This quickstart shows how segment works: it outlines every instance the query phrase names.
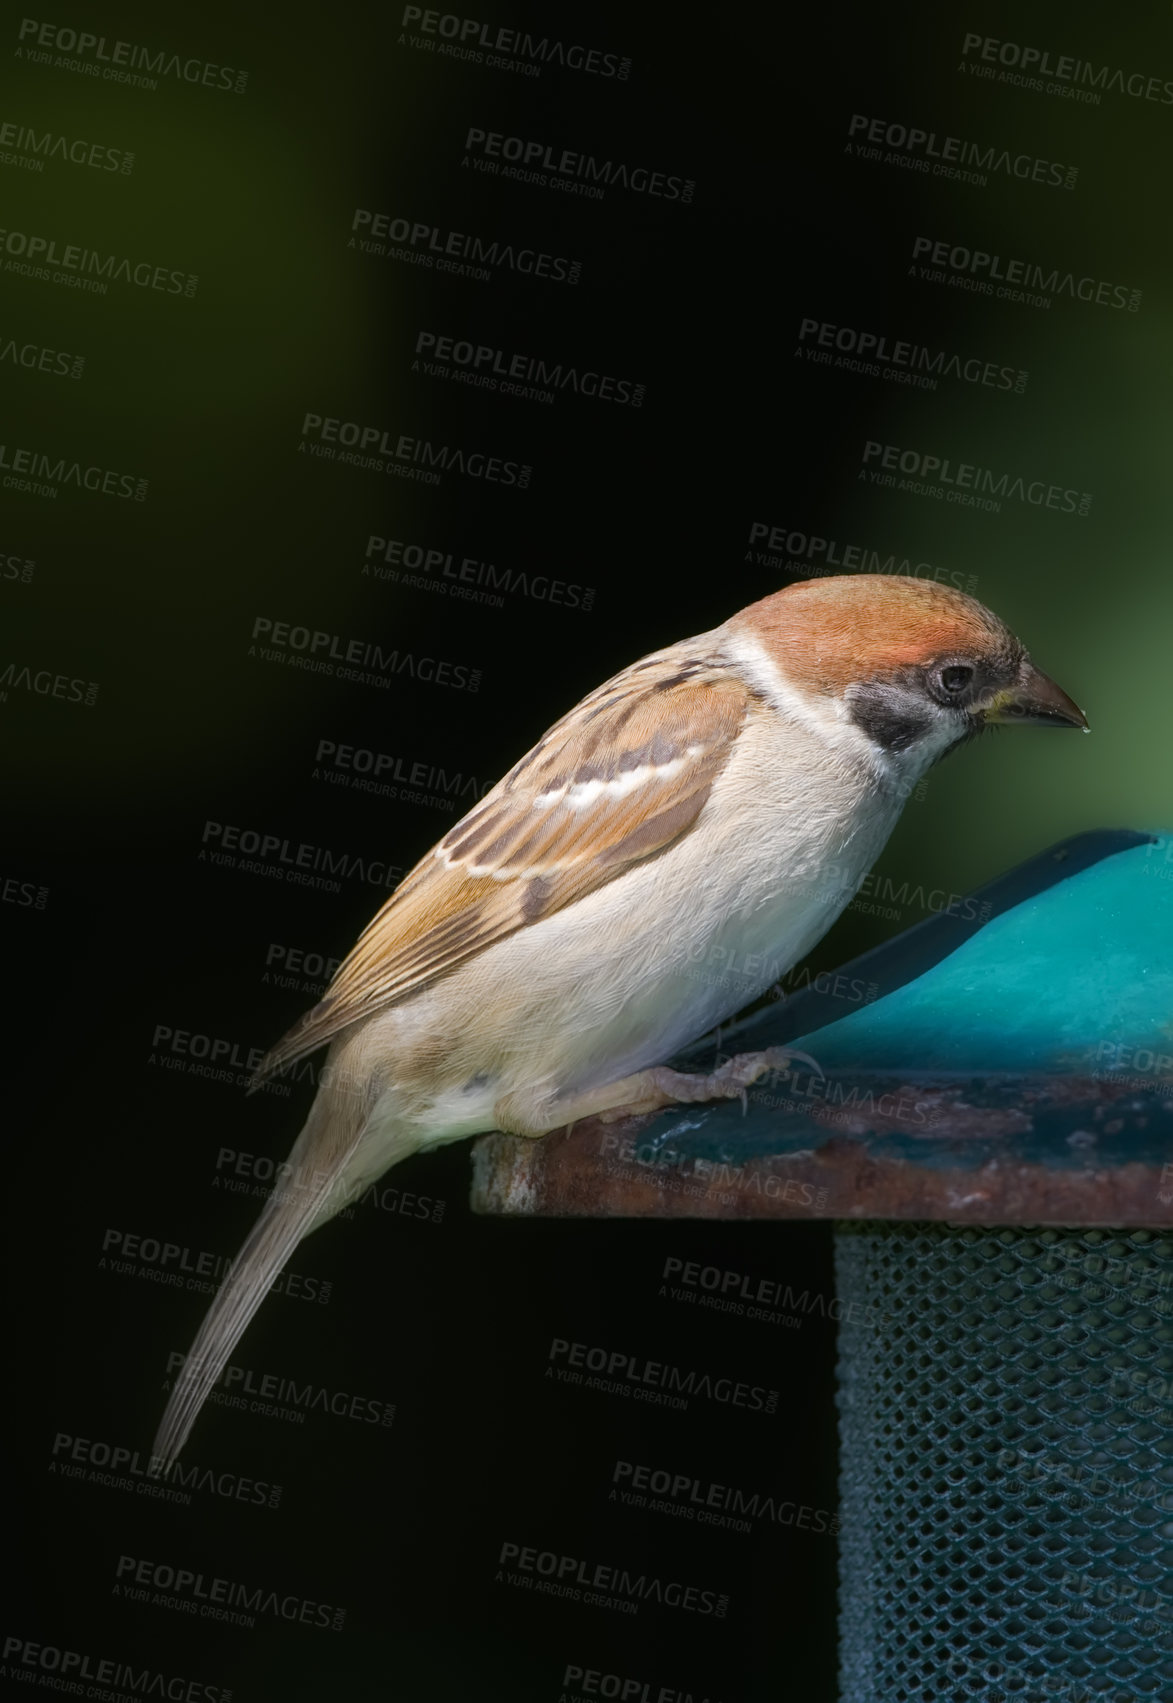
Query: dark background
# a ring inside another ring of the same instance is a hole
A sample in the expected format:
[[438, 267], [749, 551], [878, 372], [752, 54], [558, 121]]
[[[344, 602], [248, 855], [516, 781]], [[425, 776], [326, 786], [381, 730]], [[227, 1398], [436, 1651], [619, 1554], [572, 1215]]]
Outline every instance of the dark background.
[[[5, 459], [0, 570], [7, 829], [1, 919], [17, 1026], [7, 1055], [12, 1294], [9, 1464], [21, 1562], [0, 1683], [14, 1691], [40, 1668], [28, 1642], [199, 1682], [199, 1697], [558, 1700], [570, 1665], [721, 1703], [835, 1697], [834, 1536], [764, 1520], [747, 1536], [607, 1499], [617, 1458], [834, 1510], [833, 1324], [812, 1306], [798, 1329], [700, 1312], [660, 1293], [665, 1259], [697, 1260], [831, 1298], [830, 1227], [511, 1222], [469, 1214], [467, 1145], [412, 1159], [391, 1177], [401, 1211], [360, 1208], [299, 1248], [293, 1269], [329, 1301], [272, 1296], [232, 1361], [396, 1407], [390, 1428], [313, 1412], [296, 1425], [209, 1404], [184, 1458], [283, 1488], [276, 1509], [197, 1492], [186, 1507], [59, 1471], [79, 1440], [146, 1452], [164, 1402], [168, 1354], [187, 1348], [207, 1298], [111, 1265], [111, 1232], [231, 1256], [259, 1203], [218, 1187], [221, 1150], [283, 1158], [311, 1101], [309, 1084], [257, 1096], [186, 1069], [160, 1029], [231, 1041], [238, 1059], [273, 1042], [317, 996], [321, 975], [274, 983], [273, 946], [340, 959], [387, 890], [355, 876], [322, 891], [201, 858], [209, 820], [408, 868], [455, 819], [456, 810], [322, 781], [324, 740], [491, 783], [583, 692], [646, 650], [705, 628], [811, 569], [749, 541], [754, 522], [856, 545], [972, 591], [1000, 613], [1088, 712], [1095, 738], [997, 737], [941, 767], [912, 801], [878, 868], [902, 898], [849, 912], [787, 986], [846, 959], [1069, 832], [1167, 820], [1169, 242], [1166, 194], [1173, 106], [1109, 91], [1087, 104], [970, 76], [961, 58], [967, 31], [1160, 78], [1173, 77], [1168, 7], [811, 8], [802, 13], [521, 7], [468, 15], [631, 59], [625, 80], [545, 64], [535, 78], [422, 50], [393, 10], [57, 9], [55, 23], [248, 71], [243, 94], [164, 77], [142, 89], [20, 57], [19, 19], [5, 27], [3, 122], [135, 153], [132, 172], [0, 161], [5, 227], [199, 276], [192, 298], [111, 282], [104, 296], [3, 270], [4, 342], [85, 356], [80, 379], [0, 359]], [[555, 1336], [778, 1388], [773, 1416], [696, 1401], [682, 1414], [544, 1378]], [[640, 409], [562, 392], [552, 407], [429, 377], [411, 365], [421, 330], [607, 372], [648, 387]], [[521, 1591], [495, 1577], [505, 1541], [686, 1581], [730, 1598], [722, 1618], [644, 1603], [634, 1617]], [[307, 411], [530, 464], [526, 490], [446, 473], [434, 487], [298, 453]], [[260, 1615], [250, 1630], [112, 1594], [120, 1555], [188, 1568], [347, 1609], [340, 1633]], [[600, 201], [507, 180], [461, 165], [470, 126], [693, 179], [690, 205], [611, 186]], [[989, 513], [860, 479], [864, 441], [900, 445], [1093, 494], [1084, 516], [1008, 501]], [[1070, 299], [1032, 307], [909, 275], [918, 234], [1141, 290], [1140, 312]], [[356, 207], [579, 261], [574, 286], [495, 268], [487, 282], [348, 247]], [[807, 317], [1029, 372], [1023, 395], [943, 377], [928, 391], [806, 361], [797, 346]], [[992, 171], [982, 187], [844, 153], [854, 112], [1079, 168], [1072, 191]], [[480, 670], [476, 693], [400, 674], [386, 688], [356, 685], [249, 654], [258, 616]], [[495, 606], [362, 574], [371, 534], [593, 589], [588, 610], [513, 589]], [[18, 447], [149, 480], [141, 503], [61, 484], [51, 497], [6, 481]], [[46, 675], [83, 683], [56, 697], [26, 684]]]

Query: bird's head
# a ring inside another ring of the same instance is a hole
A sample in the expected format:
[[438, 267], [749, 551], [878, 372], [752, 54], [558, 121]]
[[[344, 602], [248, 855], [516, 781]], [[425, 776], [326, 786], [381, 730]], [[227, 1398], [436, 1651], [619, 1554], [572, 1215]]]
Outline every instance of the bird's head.
[[835, 576], [793, 584], [742, 611], [728, 624], [731, 631], [766, 656], [768, 672], [804, 719], [824, 722], [828, 733], [865, 738], [877, 757], [922, 770], [951, 748], [989, 726], [1018, 723], [1088, 730], [1086, 718], [1069, 696], [1035, 666], [1023, 645], [998, 617], [973, 598], [934, 581], [901, 576]]

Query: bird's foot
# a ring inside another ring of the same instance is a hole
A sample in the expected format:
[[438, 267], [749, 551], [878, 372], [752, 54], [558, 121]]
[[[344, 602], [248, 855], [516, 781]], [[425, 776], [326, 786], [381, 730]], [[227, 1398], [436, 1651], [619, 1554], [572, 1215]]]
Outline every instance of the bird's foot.
[[644, 1070], [634, 1080], [639, 1092], [622, 1105], [599, 1113], [600, 1122], [609, 1122], [657, 1111], [673, 1105], [710, 1102], [721, 1099], [741, 1098], [745, 1110], [747, 1088], [769, 1072], [788, 1072], [797, 1060], [822, 1075], [822, 1069], [809, 1054], [783, 1047], [733, 1056], [712, 1073], [701, 1075], [682, 1073], [663, 1066]]

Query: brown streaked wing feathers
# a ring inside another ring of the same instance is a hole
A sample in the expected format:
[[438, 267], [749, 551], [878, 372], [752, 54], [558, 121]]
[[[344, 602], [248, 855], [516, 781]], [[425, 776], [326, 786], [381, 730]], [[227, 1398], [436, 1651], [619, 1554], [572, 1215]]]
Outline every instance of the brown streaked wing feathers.
[[[525, 757], [414, 867], [364, 931], [338, 971], [325, 997], [264, 1057], [253, 1078], [253, 1087], [359, 1021], [422, 988], [482, 949], [600, 887], [633, 863], [665, 848], [693, 826], [744, 722], [749, 692], [737, 674], [680, 646], [634, 665], [593, 692], [545, 734]], [[557, 800], [538, 805], [538, 798], [572, 784], [616, 782], [640, 767], [651, 770], [625, 793], [604, 790], [577, 810]]]

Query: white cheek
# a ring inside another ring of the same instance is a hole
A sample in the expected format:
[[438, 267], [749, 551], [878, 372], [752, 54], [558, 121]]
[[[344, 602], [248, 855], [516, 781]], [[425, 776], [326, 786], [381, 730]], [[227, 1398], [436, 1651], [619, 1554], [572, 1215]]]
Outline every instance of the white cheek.
[[747, 632], [732, 632], [725, 639], [726, 653], [736, 662], [752, 685], [785, 717], [816, 736], [838, 756], [856, 765], [863, 763], [882, 779], [887, 774], [887, 755], [852, 720], [848, 706], [837, 698], [803, 692], [788, 681], [760, 642]]
[[853, 719], [850, 704], [842, 698], [815, 695], [798, 690], [785, 677], [758, 640], [743, 632], [729, 635], [725, 647], [754, 686], [763, 693], [780, 713], [813, 734], [839, 758], [858, 768], [862, 764], [882, 789], [895, 788], [902, 794], [918, 782], [937, 759], [965, 732], [965, 716], [943, 709], [928, 732], [905, 752], [890, 752], [873, 740]]

